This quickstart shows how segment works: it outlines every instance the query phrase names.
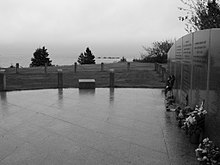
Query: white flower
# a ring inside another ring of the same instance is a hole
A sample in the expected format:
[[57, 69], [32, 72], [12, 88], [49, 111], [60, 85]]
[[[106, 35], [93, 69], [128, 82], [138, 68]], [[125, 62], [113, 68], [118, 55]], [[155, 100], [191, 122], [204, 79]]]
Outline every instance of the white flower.
[[205, 143], [209, 141], [209, 138], [205, 138], [203, 141], [203, 143]]
[[207, 114], [207, 111], [205, 110], [202, 111], [203, 114]]
[[202, 161], [202, 158], [198, 157], [200, 158], [197, 158], [198, 161]]
[[208, 159], [207, 156], [204, 156], [202, 159], [203, 161]]

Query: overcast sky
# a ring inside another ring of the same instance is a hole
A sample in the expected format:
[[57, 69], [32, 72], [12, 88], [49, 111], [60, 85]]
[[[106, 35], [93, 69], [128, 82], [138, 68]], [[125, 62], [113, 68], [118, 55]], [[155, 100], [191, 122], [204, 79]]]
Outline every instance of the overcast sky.
[[107, 56], [111, 54], [119, 55], [119, 54], [137, 57], [142, 50], [141, 46], [150, 44], [151, 42], [169, 39], [179, 38], [187, 33], [184, 30], [184, 24], [178, 20], [179, 12], [177, 7], [181, 5], [180, 0], [0, 0], [0, 54], [32, 54], [37, 47], [45, 45], [49, 52], [60, 54], [69, 54], [78, 53], [84, 51], [87, 46], [91, 47], [92, 51], [98, 56]]

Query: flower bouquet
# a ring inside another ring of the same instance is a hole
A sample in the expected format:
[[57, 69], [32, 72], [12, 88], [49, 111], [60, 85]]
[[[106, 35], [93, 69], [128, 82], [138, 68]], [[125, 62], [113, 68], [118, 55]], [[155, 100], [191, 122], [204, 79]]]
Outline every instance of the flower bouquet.
[[175, 111], [176, 113], [176, 118], [178, 122], [178, 126], [181, 127], [183, 127], [186, 119], [188, 116], [186, 115], [193, 111], [189, 106], [187, 106], [183, 109], [182, 109], [178, 106]]
[[206, 138], [201, 142], [203, 143], [200, 143], [198, 147], [195, 151], [197, 159], [200, 163], [200, 164], [205, 165], [220, 165], [220, 153], [219, 148], [215, 146], [213, 142], [208, 139], [210, 138]]
[[199, 143], [199, 139], [204, 129], [205, 123], [205, 116], [207, 113], [207, 111], [205, 109], [204, 111], [203, 102], [200, 107], [198, 106], [196, 106], [194, 110], [190, 112], [188, 112], [185, 116], [186, 118], [182, 121], [184, 121], [183, 124], [182, 128], [185, 129], [186, 134], [190, 136], [190, 139], [191, 143]]
[[173, 95], [169, 95], [171, 96], [167, 96], [165, 100], [165, 102], [166, 110], [169, 111], [174, 107], [175, 107], [175, 99]]

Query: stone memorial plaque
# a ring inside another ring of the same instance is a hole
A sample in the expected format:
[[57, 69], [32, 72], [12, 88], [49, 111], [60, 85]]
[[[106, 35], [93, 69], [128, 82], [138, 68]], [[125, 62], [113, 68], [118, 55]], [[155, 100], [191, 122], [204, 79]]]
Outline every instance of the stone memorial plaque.
[[201, 30], [203, 31], [198, 31], [194, 33], [193, 50], [193, 71], [192, 90], [192, 105], [194, 106], [197, 104], [201, 104], [202, 100], [206, 100], [207, 84], [208, 65], [209, 45], [210, 34], [210, 30]]
[[181, 90], [181, 102], [187, 104], [186, 102], [186, 98], [188, 95], [188, 100], [191, 104], [191, 97], [192, 99], [191, 92], [191, 83], [192, 69], [192, 65], [193, 47], [193, 34], [188, 34], [182, 38], [183, 46], [183, 50], [182, 67], [182, 80], [181, 85], [182, 83]]
[[178, 103], [179, 102], [181, 101], [181, 62], [176, 62], [176, 69], [175, 80], [174, 87], [176, 95], [176, 99]]
[[202, 66], [203, 68], [204, 64], [207, 66], [208, 56], [209, 46], [209, 42], [210, 30], [201, 30], [203, 31], [198, 31], [194, 33], [194, 37], [193, 50], [193, 65]]
[[183, 65], [182, 68], [182, 80], [181, 85], [182, 83], [181, 90], [181, 102], [186, 103], [186, 98], [188, 95], [188, 100], [191, 104], [191, 73], [192, 75], [191, 69], [191, 65], [189, 64], [181, 64]]
[[182, 38], [180, 38], [180, 39], [176, 41], [175, 46], [175, 60], [177, 61], [181, 61], [182, 57]]
[[183, 60], [186, 64], [186, 62], [191, 63], [192, 58], [193, 54], [192, 56], [193, 46], [193, 34], [189, 34], [187, 35], [182, 38], [183, 45], [182, 43], [183, 51], [183, 53], [182, 58], [183, 56]]
[[171, 62], [175, 60], [175, 43], [170, 49], [168, 53], [168, 66], [167, 67], [169, 74], [174, 74], [174, 70], [172, 69], [174, 69], [172, 65], [171, 66]]
[[174, 75], [175, 75], [175, 80], [176, 78], [174, 85], [174, 93], [176, 96], [177, 103], [178, 102], [180, 102], [181, 98], [181, 93], [180, 89], [181, 85], [181, 68], [182, 52], [182, 38], [178, 39], [175, 43], [175, 63], [176, 63], [175, 67], [175, 71], [176, 71]]

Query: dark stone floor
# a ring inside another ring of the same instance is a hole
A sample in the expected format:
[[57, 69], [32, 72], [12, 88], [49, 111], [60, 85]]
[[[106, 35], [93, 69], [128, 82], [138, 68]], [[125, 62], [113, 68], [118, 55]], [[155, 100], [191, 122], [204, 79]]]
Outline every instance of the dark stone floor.
[[87, 90], [69, 89], [59, 90], [57, 89], [45, 90], [20, 91], [4, 93], [0, 93], [0, 164], [3, 165], [99, 165], [166, 165], [189, 165], [198, 164], [195, 157], [194, 150], [196, 146], [189, 143], [189, 140], [181, 129], [177, 127], [174, 112], [166, 112], [164, 106], [164, 99], [160, 89], [106, 89]]

